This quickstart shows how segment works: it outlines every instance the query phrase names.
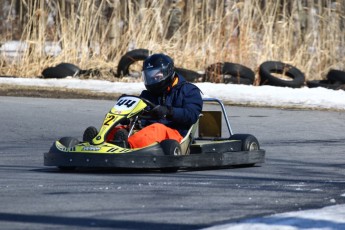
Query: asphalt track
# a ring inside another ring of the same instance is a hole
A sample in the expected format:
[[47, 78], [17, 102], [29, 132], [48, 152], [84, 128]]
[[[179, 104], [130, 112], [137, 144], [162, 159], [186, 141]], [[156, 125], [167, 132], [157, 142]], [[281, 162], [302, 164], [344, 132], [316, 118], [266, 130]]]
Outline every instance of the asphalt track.
[[226, 107], [234, 133], [250, 133], [256, 135], [266, 152], [266, 163], [251, 168], [233, 168], [192, 171], [182, 171], [168, 175], [153, 171], [144, 171], [84, 170], [71, 173], [62, 173], [53, 168], [43, 166], [43, 153], [48, 150], [53, 141], [63, 136], [74, 136], [80, 138], [85, 128], [90, 125], [99, 126], [105, 114], [114, 103], [109, 100], [52, 99], [11, 97], [0, 97], [0, 229], [7, 229], [137, 229], [197, 229], [239, 219], [290, 211], [301, 210], [345, 203], [345, 150], [345, 112], [292, 110], [261, 108]]

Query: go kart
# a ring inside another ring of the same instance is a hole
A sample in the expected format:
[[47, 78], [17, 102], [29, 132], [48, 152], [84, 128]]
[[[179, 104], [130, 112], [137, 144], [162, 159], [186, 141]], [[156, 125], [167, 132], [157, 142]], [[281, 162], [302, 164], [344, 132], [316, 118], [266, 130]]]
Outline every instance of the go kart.
[[[187, 134], [180, 143], [174, 140], [167, 140], [144, 147], [131, 149], [120, 140], [110, 140], [108, 137], [113, 130], [120, 126], [125, 121], [130, 122], [126, 126], [126, 131], [123, 135], [130, 136], [140, 128], [140, 119], [148, 119], [150, 108], [152, 109], [155, 105], [146, 99], [130, 95], [123, 95], [118, 99], [116, 103], [106, 115], [99, 132], [95, 127], [90, 127], [85, 130], [82, 142], [74, 137], [64, 137], [54, 142], [49, 151], [44, 154], [44, 166], [54, 166], [62, 170], [73, 170], [77, 168], [102, 168], [123, 169], [127, 168], [134, 169], [159, 169], [163, 171], [175, 172], [179, 169], [206, 168], [237, 166], [253, 166], [258, 163], [263, 163], [265, 159], [265, 150], [261, 149], [258, 141], [253, 135], [247, 134], [233, 134], [223, 103], [219, 100], [214, 98], [203, 98], [204, 104], [209, 103], [211, 108], [216, 107], [214, 110], [203, 110], [197, 122], [191, 126]], [[226, 124], [226, 128], [222, 128], [222, 123]]]

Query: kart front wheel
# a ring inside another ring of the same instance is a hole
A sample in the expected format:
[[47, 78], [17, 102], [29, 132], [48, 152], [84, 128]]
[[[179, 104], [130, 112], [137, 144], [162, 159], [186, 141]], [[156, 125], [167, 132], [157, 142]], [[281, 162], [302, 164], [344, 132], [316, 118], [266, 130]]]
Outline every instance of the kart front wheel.
[[[180, 144], [177, 141], [169, 139], [167, 140], [165, 140], [160, 143], [161, 146], [165, 155], [175, 156], [182, 155], [182, 152]], [[161, 171], [161, 172], [168, 173], [174, 173], [178, 171], [179, 167], [170, 167], [166, 168], [162, 168]]]
[[63, 145], [68, 148], [74, 147], [75, 145], [79, 144], [79, 140], [77, 138], [71, 137], [63, 137], [59, 139], [59, 142]]
[[[71, 137], [63, 137], [59, 139], [59, 142], [66, 147], [69, 148], [73, 147], [79, 143], [79, 140], [77, 138]], [[77, 168], [73, 166], [58, 166], [57, 168], [61, 171], [67, 172], [72, 171], [73, 171]]]
[[96, 128], [92, 126], [88, 127], [84, 132], [83, 137], [83, 142], [87, 142], [91, 143], [92, 139], [96, 137], [98, 133], [97, 128]]
[[177, 156], [178, 155], [182, 155], [182, 152], [180, 144], [175, 140], [167, 139], [168, 140], [163, 140], [160, 144], [162, 148], [165, 155], [173, 155]]

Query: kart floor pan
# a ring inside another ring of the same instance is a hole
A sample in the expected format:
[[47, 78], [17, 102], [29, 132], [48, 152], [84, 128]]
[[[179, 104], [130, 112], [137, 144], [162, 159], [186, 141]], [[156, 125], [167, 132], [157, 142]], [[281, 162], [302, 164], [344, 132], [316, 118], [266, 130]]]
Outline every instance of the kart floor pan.
[[265, 150], [257, 150], [255, 151], [245, 151], [216, 153], [210, 153], [194, 154], [178, 156], [158, 156], [150, 155], [128, 154], [87, 154], [83, 153], [63, 154], [50, 153], [50, 152], [44, 154], [44, 164], [47, 166], [70, 167], [94, 167], [119, 168], [146, 168], [151, 169], [174, 168], [191, 168], [214, 167], [218, 167], [242, 165], [252, 165], [258, 163], [263, 163], [265, 158]]

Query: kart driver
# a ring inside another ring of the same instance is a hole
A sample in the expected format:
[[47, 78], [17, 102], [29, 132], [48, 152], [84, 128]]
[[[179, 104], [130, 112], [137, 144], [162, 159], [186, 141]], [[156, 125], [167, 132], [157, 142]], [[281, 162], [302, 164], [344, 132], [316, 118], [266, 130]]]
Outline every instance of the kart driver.
[[203, 102], [201, 96], [201, 92], [199, 88], [193, 84], [188, 82], [179, 74], [175, 72], [173, 60], [169, 56], [162, 54], [153, 54], [144, 61], [142, 71], [142, 75], [146, 90], [142, 91], [140, 96], [152, 102], [157, 105], [149, 112], [153, 119], [141, 121], [143, 128], [129, 137], [128, 138], [129, 147], [134, 148], [141, 148], [156, 142], [160, 142], [166, 139], [173, 139], [180, 142], [187, 133], [189, 129], [197, 120], [202, 110]]

